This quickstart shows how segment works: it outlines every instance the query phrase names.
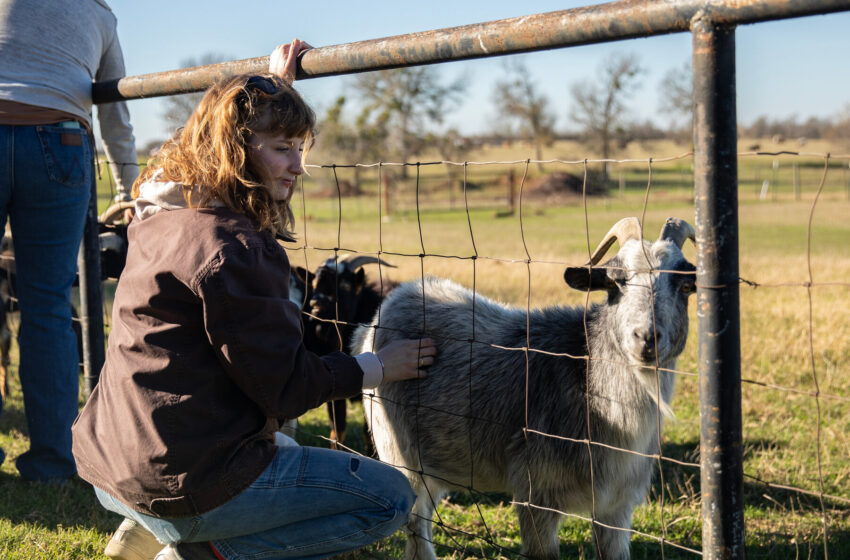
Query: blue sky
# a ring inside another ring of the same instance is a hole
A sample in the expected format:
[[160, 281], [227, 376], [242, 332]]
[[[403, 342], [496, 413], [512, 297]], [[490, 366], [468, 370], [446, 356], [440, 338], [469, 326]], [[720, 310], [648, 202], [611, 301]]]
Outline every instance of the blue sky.
[[[180, 68], [183, 60], [214, 52], [236, 59], [267, 55], [279, 43], [298, 37], [317, 47], [584, 6], [595, 2], [568, 0], [485, 1], [431, 0], [427, 2], [379, 1], [331, 1], [295, 2], [280, 0], [108, 0], [116, 15], [128, 76]], [[762, 114], [771, 117], [829, 117], [850, 104], [850, 74], [847, 61], [850, 45], [850, 12], [743, 26], [736, 31], [738, 114], [740, 122], [749, 123]], [[691, 55], [691, 35], [686, 33], [520, 55], [558, 116], [558, 129], [570, 129], [570, 85], [593, 78], [601, 62], [613, 52], [635, 52], [645, 70], [641, 87], [629, 103], [636, 117], [652, 119], [664, 126], [668, 119], [658, 111], [659, 82], [671, 68], [681, 68]], [[468, 85], [462, 107], [447, 116], [447, 123], [469, 134], [487, 132], [496, 116], [491, 101], [495, 81], [504, 73], [501, 57], [437, 65], [446, 82], [465, 75]], [[168, 135], [162, 98], [128, 102], [139, 146]], [[320, 114], [350, 84], [351, 77], [333, 77], [299, 81], [296, 86]]]

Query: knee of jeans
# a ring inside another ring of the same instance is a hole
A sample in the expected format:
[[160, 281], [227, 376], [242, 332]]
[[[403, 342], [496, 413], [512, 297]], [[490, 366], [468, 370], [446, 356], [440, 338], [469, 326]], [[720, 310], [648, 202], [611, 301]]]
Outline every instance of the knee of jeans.
[[[369, 466], [367, 479], [380, 481], [381, 493], [389, 503], [388, 511], [393, 510], [395, 515], [400, 515], [406, 518], [412, 509], [416, 497], [406, 476], [399, 470], [386, 464], [371, 459], [353, 455], [349, 460], [349, 475], [363, 482], [364, 480], [360, 475], [364, 462]], [[378, 470], [374, 471], [376, 466]]]
[[411, 512], [417, 497], [408, 483], [406, 488], [406, 492], [403, 493], [398, 506], [400, 512], [404, 514], [405, 519], [409, 516]]
[[395, 508], [398, 513], [406, 520], [412, 510], [416, 497], [407, 478], [401, 472], [393, 468], [386, 478], [386, 483], [393, 492]]

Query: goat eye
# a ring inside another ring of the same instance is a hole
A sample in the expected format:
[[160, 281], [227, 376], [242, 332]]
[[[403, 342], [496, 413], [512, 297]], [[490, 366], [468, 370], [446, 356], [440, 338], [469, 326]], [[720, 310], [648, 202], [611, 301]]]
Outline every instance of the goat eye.
[[620, 271], [617, 271], [612, 273], [610, 271], [607, 277], [607, 289], [610, 290], [617, 289], [622, 291], [626, 287], [627, 283], [627, 276]]
[[625, 290], [628, 285], [629, 281], [628, 277], [624, 276], [614, 278], [612, 283], [612, 287], [620, 290], [621, 291]]
[[682, 283], [680, 287], [680, 291], [685, 294], [689, 294], [695, 292], [695, 282], [691, 280]]

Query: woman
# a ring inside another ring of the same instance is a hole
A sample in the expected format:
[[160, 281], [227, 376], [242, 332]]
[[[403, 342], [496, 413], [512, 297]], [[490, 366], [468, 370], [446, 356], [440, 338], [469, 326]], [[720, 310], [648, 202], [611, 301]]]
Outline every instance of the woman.
[[276, 432], [282, 419], [294, 418], [328, 400], [347, 397], [382, 383], [423, 377], [436, 352], [432, 340], [407, 340], [374, 354], [316, 356], [302, 347], [298, 307], [288, 299], [289, 261], [276, 239], [291, 236], [292, 213], [289, 206], [297, 177], [303, 173], [303, 156], [312, 141], [315, 115], [288, 82], [294, 74], [295, 58], [306, 46], [295, 40], [288, 49], [279, 47], [271, 57], [272, 76], [242, 76], [222, 81], [209, 90], [181, 132], [166, 144], [135, 183], [136, 217], [129, 228], [129, 255], [116, 292], [106, 362], [99, 383], [74, 425], [74, 452], [80, 476], [92, 483], [103, 506], [126, 517], [122, 529], [142, 539], [148, 531], [166, 546], [156, 559], [238, 559], [261, 553], [263, 558], [320, 558], [357, 548], [389, 535], [406, 522], [414, 497], [404, 477], [395, 469], [364, 457], [323, 449], [274, 444], [288, 439]]

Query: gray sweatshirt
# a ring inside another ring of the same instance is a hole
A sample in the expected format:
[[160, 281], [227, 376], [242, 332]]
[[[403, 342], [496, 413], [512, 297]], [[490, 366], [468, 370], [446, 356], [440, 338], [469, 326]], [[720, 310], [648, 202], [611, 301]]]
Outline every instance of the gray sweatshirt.
[[[122, 51], [117, 37], [116, 18], [104, 0], [0, 0], [0, 99], [64, 111], [91, 125], [92, 83], [124, 77], [125, 73]], [[139, 172], [133, 132], [125, 102], [98, 105], [101, 137], [116, 180], [119, 200], [129, 200], [129, 190]]]

